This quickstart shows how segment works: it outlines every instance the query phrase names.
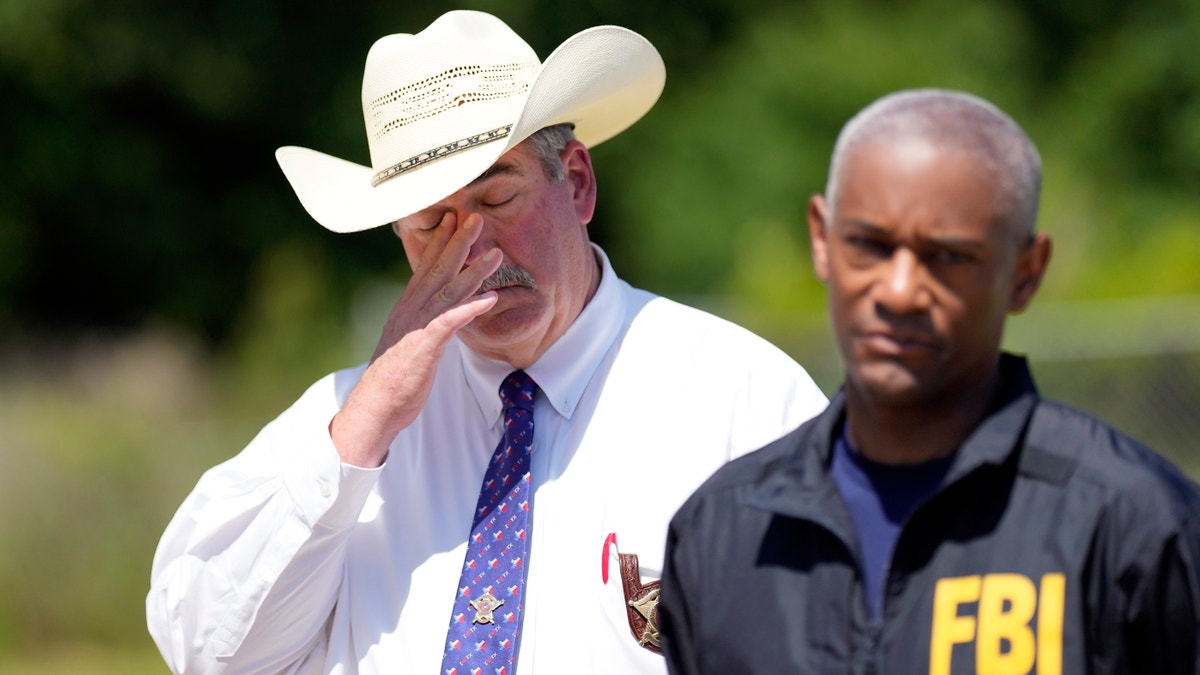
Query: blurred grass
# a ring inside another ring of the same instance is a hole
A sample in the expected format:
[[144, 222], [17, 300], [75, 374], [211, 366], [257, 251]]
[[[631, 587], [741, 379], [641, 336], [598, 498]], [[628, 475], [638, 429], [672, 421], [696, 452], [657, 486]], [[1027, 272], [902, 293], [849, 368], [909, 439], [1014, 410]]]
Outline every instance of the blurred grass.
[[[0, 537], [5, 553], [0, 559], [0, 673], [147, 672], [141, 664], [159, 660], [146, 631], [144, 603], [155, 546], [170, 517], [205, 469], [237, 453], [265, 423], [284, 409], [314, 380], [335, 368], [354, 364], [343, 321], [329, 314], [321, 272], [305, 250], [284, 248], [264, 264], [242, 333], [220, 353], [207, 352], [191, 334], [161, 326], [133, 334], [14, 341], [0, 348]], [[290, 279], [295, 268], [310, 272], [301, 280]], [[70, 664], [98, 660], [87, 667], [73, 668]]]
[[7, 675], [57, 675], [76, 674], [99, 675], [161, 675], [169, 672], [155, 648], [150, 643], [143, 649], [85, 644], [56, 645], [37, 655], [8, 656], [0, 655], [0, 673]]
[[[145, 639], [143, 603], [154, 545], [176, 504], [217, 454], [235, 451], [247, 433], [234, 417], [222, 419], [213, 404], [206, 361], [184, 338], [165, 334], [150, 334], [123, 340], [93, 341], [39, 353], [25, 349], [25, 358], [5, 368], [0, 391], [0, 536], [7, 554], [0, 559], [0, 585], [4, 600], [0, 613], [0, 654], [86, 657], [88, 649], [60, 651], [60, 643], [104, 644], [122, 648]], [[47, 667], [39, 672], [92, 672]]]

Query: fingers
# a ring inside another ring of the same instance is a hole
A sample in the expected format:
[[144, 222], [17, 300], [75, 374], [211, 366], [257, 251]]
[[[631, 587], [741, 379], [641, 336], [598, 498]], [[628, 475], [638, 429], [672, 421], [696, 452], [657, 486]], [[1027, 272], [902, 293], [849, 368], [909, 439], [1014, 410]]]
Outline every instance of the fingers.
[[457, 225], [457, 216], [452, 212], [446, 212], [437, 226], [433, 229], [433, 235], [424, 250], [420, 261], [413, 275], [414, 279], [428, 276], [443, 277], [448, 269], [460, 269], [468, 254], [470, 246], [478, 235], [479, 227], [474, 228], [474, 235], [465, 245], [465, 250], [457, 251], [451, 251], [451, 254], [461, 253], [461, 259], [456, 267], [451, 265], [452, 261], [446, 259], [447, 249], [454, 235], [458, 234], [460, 241], [472, 233], [472, 229], [469, 225], [464, 227], [461, 232]]
[[428, 311], [438, 313], [463, 301], [475, 293], [485, 279], [497, 269], [502, 261], [502, 255], [495, 248], [466, 265], [472, 247], [477, 241], [483, 226], [483, 218], [478, 214], [471, 214], [460, 224], [453, 213], [446, 213], [425, 249], [418, 267], [410, 281], [410, 285], [416, 285], [422, 306]]
[[453, 213], [447, 213], [430, 235], [412, 277], [386, 320], [374, 358], [378, 357], [406, 336], [415, 331], [426, 333], [428, 348], [438, 350], [460, 329], [476, 317], [490, 309], [496, 302], [495, 294], [476, 294], [484, 280], [500, 266], [503, 256], [499, 249], [491, 249], [466, 265], [473, 246], [478, 240], [484, 224], [482, 216], [473, 213], [460, 224]]
[[485, 313], [493, 307], [498, 300], [498, 294], [494, 291], [489, 291], [478, 295], [474, 295], [459, 304], [452, 307], [438, 316], [431, 324], [431, 328], [438, 327], [440, 332], [444, 331], [445, 338], [448, 342], [450, 337], [477, 317]]
[[389, 314], [370, 364], [330, 427], [335, 446], [345, 461], [362, 466], [378, 466], [386, 455], [391, 439], [414, 419], [427, 401], [445, 347], [459, 330], [494, 307], [499, 297], [495, 291], [478, 293], [481, 283], [499, 268], [504, 254], [494, 247], [467, 263], [484, 227], [482, 215], [472, 214], [459, 223], [454, 213], [447, 213], [428, 238], [412, 277]]

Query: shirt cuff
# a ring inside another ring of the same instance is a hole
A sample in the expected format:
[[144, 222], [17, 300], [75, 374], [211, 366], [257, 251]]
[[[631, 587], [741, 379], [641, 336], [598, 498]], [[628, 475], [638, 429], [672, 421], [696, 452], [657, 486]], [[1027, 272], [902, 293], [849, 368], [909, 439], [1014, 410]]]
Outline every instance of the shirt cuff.
[[340, 407], [340, 398], [331, 387], [321, 392], [320, 381], [279, 420], [277, 426], [286, 438], [276, 439], [280, 448], [289, 448], [292, 459], [283, 470], [284, 484], [309, 525], [338, 529], [350, 527], [355, 523], [384, 466], [372, 468], [359, 467], [342, 462], [328, 431], [330, 421]]

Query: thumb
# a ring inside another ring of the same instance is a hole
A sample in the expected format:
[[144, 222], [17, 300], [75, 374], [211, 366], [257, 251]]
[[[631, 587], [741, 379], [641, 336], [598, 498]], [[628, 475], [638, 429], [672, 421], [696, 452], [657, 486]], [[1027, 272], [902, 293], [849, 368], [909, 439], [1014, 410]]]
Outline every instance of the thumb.
[[430, 323], [428, 329], [432, 332], [440, 334], [447, 340], [477, 317], [489, 311], [498, 302], [498, 294], [494, 291], [487, 292], [472, 296], [461, 303], [450, 308], [439, 315]]

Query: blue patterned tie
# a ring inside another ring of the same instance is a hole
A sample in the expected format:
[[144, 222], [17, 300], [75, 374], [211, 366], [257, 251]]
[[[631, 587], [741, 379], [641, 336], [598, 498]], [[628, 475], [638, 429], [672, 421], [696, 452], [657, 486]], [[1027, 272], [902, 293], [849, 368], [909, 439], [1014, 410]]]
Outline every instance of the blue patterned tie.
[[530, 452], [534, 434], [533, 405], [537, 386], [524, 371], [518, 370], [507, 376], [499, 388], [504, 408], [503, 436], [484, 475], [443, 655], [442, 668], [443, 675], [514, 675], [519, 641], [525, 581], [525, 560], [528, 548], [528, 522], [530, 491]]

